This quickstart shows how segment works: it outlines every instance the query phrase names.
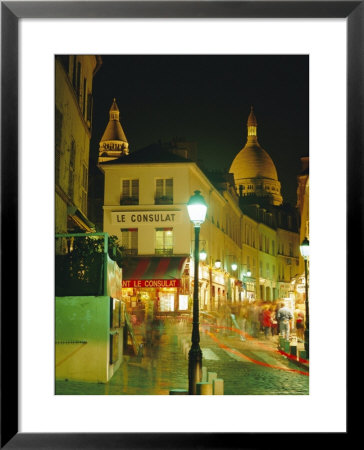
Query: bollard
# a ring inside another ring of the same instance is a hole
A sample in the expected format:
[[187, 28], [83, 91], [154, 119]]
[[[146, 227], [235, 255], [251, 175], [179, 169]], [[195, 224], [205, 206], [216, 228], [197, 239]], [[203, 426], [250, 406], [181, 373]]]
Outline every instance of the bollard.
[[297, 345], [292, 345], [291, 343], [290, 348], [290, 355], [297, 357]]
[[207, 382], [210, 383], [212, 383], [213, 380], [217, 378], [217, 373], [213, 372], [208, 372]]
[[219, 379], [215, 378], [217, 379], [213, 379], [213, 395], [224, 395], [224, 381], [223, 379]]
[[302, 359], [307, 360], [306, 353], [306, 351], [304, 350], [300, 350], [299, 353], [299, 359]]
[[197, 382], [196, 385], [196, 394], [199, 395], [213, 395], [212, 386], [212, 384], [211, 383], [203, 382]]
[[169, 395], [188, 395], [188, 390], [182, 389], [174, 389], [169, 391]]
[[289, 354], [290, 348], [290, 341], [284, 340], [283, 346], [284, 344], [283, 351], [288, 354]]
[[202, 377], [201, 381], [203, 382], [207, 382], [207, 369], [206, 367], [202, 367]]

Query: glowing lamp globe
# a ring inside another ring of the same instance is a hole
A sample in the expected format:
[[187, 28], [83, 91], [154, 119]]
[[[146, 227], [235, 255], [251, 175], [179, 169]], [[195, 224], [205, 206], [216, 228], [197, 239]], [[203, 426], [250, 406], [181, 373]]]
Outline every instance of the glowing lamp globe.
[[301, 254], [304, 259], [308, 259], [309, 255], [309, 241], [306, 236], [305, 238], [302, 242], [300, 246], [300, 250]]
[[249, 269], [246, 274], [249, 278], [251, 276], [251, 272]]
[[221, 261], [220, 260], [216, 260], [215, 262], [215, 266], [217, 269], [221, 268]]
[[231, 267], [234, 272], [237, 268], [237, 264], [235, 263], [234, 262], [231, 266]]
[[201, 261], [205, 261], [207, 257], [207, 254], [205, 250], [202, 250], [199, 255], [199, 257]]
[[196, 190], [187, 203], [187, 207], [190, 220], [193, 222], [195, 227], [199, 227], [204, 221], [206, 216], [207, 205], [203, 197], [200, 193], [200, 191]]

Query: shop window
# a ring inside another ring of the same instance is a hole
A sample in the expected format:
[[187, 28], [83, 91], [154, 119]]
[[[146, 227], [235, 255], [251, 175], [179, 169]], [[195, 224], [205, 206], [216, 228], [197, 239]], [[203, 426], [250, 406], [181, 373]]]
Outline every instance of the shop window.
[[156, 230], [155, 253], [158, 255], [172, 255], [173, 253], [173, 229], [171, 228], [157, 228]]
[[169, 178], [167, 179], [157, 179], [156, 182], [155, 200], [155, 204], [173, 204], [173, 178]]
[[179, 310], [187, 310], [188, 308], [188, 295], [184, 295], [180, 294], [179, 297]]
[[122, 180], [122, 190], [121, 194], [120, 203], [122, 205], [135, 205], [139, 204], [139, 180], [137, 179], [126, 179]]
[[160, 293], [159, 302], [160, 308], [159, 308], [161, 312], [173, 312], [174, 310], [174, 294], [172, 294], [162, 293], [161, 295]]
[[121, 229], [121, 244], [123, 248], [123, 252], [127, 254], [133, 255], [137, 255], [138, 251], [138, 229]]

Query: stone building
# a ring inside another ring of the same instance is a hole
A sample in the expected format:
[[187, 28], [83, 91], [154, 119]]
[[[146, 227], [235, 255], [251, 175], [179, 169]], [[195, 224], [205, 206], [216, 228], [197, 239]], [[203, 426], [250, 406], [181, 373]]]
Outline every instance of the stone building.
[[93, 55], [58, 55], [55, 59], [55, 175], [55, 215], [56, 233], [79, 232], [93, 231], [93, 225], [87, 218], [88, 178], [89, 162], [89, 149], [92, 126], [92, 86], [93, 78], [101, 65], [101, 58]]

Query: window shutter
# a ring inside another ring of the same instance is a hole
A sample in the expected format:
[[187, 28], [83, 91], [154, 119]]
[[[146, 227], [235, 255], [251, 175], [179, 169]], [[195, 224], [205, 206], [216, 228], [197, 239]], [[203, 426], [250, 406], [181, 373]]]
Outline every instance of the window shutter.
[[156, 196], [158, 197], [162, 197], [163, 195], [163, 181], [162, 179], [158, 179], [157, 181], [156, 179]]
[[138, 198], [139, 196], [139, 180], [132, 180], [132, 197], [134, 198]]
[[129, 180], [123, 180], [122, 183], [122, 197], [128, 197], [129, 195]]
[[173, 180], [172, 178], [170, 179], [166, 179], [166, 196], [170, 198], [173, 198]]

